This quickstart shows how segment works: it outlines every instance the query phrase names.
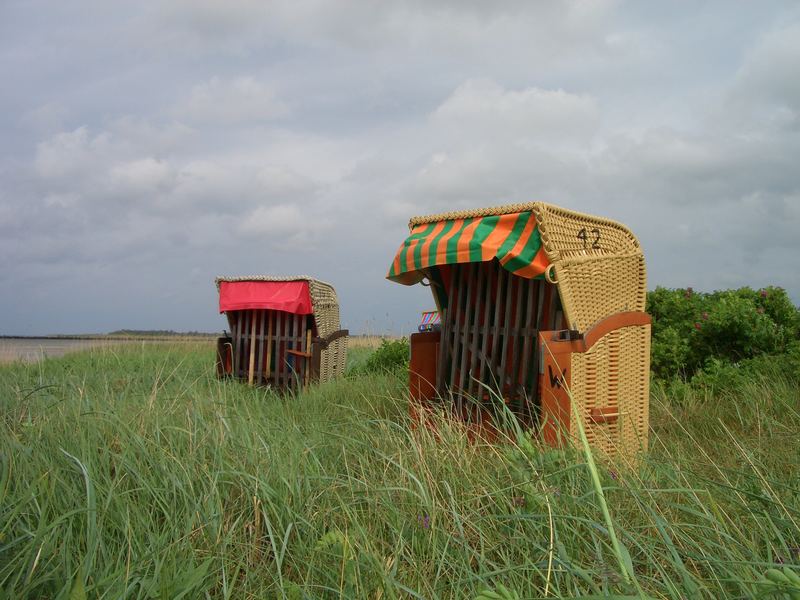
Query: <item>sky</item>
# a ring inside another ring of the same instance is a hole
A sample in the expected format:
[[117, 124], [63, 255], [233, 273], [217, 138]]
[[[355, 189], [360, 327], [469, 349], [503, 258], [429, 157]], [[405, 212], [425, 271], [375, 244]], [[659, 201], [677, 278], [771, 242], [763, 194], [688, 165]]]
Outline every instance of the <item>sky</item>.
[[357, 333], [408, 333], [415, 329], [420, 311], [434, 307], [428, 288], [391, 283], [384, 277], [413, 215], [538, 200], [624, 222], [637, 235], [645, 252], [649, 285], [705, 290], [777, 285], [800, 304], [800, 11], [797, 2], [548, 1], [409, 0], [383, 3], [370, 0], [173, 0], [126, 2], [99, 0], [0, 0], [0, 335], [106, 332], [124, 328], [220, 331], [226, 322], [217, 312], [216, 275], [307, 274], [334, 284], [339, 295], [343, 326]]

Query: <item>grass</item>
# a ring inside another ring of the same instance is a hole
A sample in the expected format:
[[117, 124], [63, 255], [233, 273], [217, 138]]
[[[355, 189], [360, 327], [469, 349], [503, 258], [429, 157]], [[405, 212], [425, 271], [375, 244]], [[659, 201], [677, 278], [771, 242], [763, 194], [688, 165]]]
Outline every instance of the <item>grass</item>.
[[[687, 387], [676, 393], [655, 384], [651, 402], [651, 450], [635, 471], [596, 458], [599, 489], [581, 453], [547, 449], [525, 436], [498, 445], [469, 444], [457, 426], [441, 421], [437, 438], [410, 429], [401, 377], [389, 375], [358, 375], [288, 398], [213, 377], [212, 346], [200, 344], [146, 344], [97, 349], [31, 365], [0, 366], [0, 589], [7, 598], [438, 598], [507, 597], [789, 598], [800, 561], [800, 403], [797, 386], [782, 378], [753, 380], [734, 394], [710, 397]], [[355, 348], [350, 358], [363, 364], [370, 348]], [[609, 535], [609, 518], [617, 535], [617, 550]]]

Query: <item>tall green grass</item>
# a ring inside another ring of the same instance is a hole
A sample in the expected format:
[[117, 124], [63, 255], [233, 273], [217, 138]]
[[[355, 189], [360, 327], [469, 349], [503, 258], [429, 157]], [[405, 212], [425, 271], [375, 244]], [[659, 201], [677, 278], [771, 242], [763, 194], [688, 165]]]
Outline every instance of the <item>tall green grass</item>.
[[[149, 344], [77, 354], [36, 364], [0, 367], [0, 588], [7, 598], [447, 598], [508, 597], [790, 598], [800, 559], [800, 405], [797, 388], [780, 378], [751, 381], [736, 391], [712, 397], [685, 387], [679, 393], [655, 385], [651, 403], [651, 450], [634, 471], [596, 457], [599, 493], [582, 453], [547, 449], [525, 435], [494, 445], [467, 442], [458, 426], [442, 420], [436, 436], [409, 427], [402, 379], [392, 375], [358, 375], [290, 397], [214, 378], [211, 346]], [[618, 548], [613, 548], [609, 521], [617, 534]]]

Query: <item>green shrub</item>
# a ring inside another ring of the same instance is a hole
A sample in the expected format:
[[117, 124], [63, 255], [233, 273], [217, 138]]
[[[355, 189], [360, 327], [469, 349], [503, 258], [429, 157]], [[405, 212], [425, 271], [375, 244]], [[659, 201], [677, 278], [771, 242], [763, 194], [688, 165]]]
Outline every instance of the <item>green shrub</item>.
[[765, 354], [733, 363], [714, 358], [708, 360], [703, 366], [691, 379], [691, 385], [697, 388], [703, 388], [717, 392], [726, 390], [733, 391], [740, 389], [749, 382], [769, 380], [783, 380], [800, 385], [800, 344], [794, 344], [788, 351], [780, 354]]
[[717, 364], [732, 364], [759, 356], [786, 353], [797, 340], [800, 329], [800, 315], [783, 288], [769, 287], [759, 290], [745, 288], [707, 293], [696, 293], [691, 288], [674, 290], [659, 288], [647, 294], [647, 310], [653, 318], [652, 337], [652, 369], [655, 375], [662, 378], [680, 376], [687, 380], [706, 367], [719, 370]]
[[360, 369], [356, 369], [361, 373], [377, 373], [394, 372], [408, 368], [410, 352], [410, 346], [407, 337], [395, 340], [391, 340], [383, 339], [380, 346], [367, 359]]

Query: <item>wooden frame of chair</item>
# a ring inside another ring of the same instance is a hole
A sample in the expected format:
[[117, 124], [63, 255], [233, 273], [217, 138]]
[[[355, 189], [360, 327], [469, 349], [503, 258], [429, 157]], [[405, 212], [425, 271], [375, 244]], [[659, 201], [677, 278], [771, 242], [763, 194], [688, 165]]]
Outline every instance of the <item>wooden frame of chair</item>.
[[349, 335], [349, 330], [339, 330], [324, 338], [318, 336], [312, 315], [297, 315], [281, 311], [259, 309], [251, 310], [231, 311], [227, 313], [231, 336], [218, 338], [216, 369], [218, 377], [231, 376], [247, 381], [251, 385], [268, 385], [280, 389], [292, 389], [303, 388], [320, 379], [322, 351], [338, 339]]
[[293, 388], [306, 386], [312, 379], [312, 340], [315, 336], [316, 329], [312, 315], [298, 315], [275, 310], [255, 309], [249, 310], [231, 311], [227, 313], [231, 336], [218, 343], [218, 356], [223, 348], [230, 347], [230, 357], [218, 358], [218, 364], [230, 364], [230, 374], [253, 385], [270, 385], [277, 388]]
[[[538, 394], [537, 339], [539, 331], [561, 328], [563, 318], [555, 286], [540, 279], [531, 280], [515, 276], [494, 261], [459, 264], [449, 266], [448, 307], [443, 312], [441, 333], [436, 333], [438, 340], [437, 370], [435, 376], [435, 394], [451, 401], [453, 411], [469, 422], [482, 420], [488, 415], [491, 395], [501, 397], [508, 408], [524, 422], [531, 423], [535, 417]], [[413, 342], [424, 340], [424, 334], [415, 334]]]

